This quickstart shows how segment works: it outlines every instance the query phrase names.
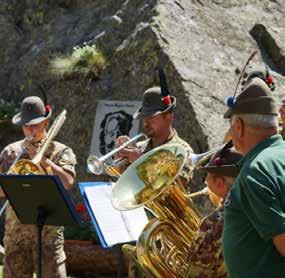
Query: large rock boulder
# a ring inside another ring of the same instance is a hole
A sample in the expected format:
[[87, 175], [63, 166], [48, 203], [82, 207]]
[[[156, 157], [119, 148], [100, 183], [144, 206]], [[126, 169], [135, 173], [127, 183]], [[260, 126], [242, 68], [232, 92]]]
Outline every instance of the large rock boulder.
[[[75, 150], [78, 158], [78, 180], [96, 179], [86, 174], [86, 159], [88, 155], [97, 101], [101, 99], [116, 100], [140, 100], [145, 88], [159, 83], [154, 69], [159, 65], [164, 66], [171, 91], [177, 98], [177, 104], [175, 125], [179, 133], [193, 148], [198, 154], [221, 143], [229, 123], [223, 119], [223, 113], [226, 109], [225, 98], [233, 93], [238, 77], [235, 72], [242, 67], [253, 49], [260, 48], [261, 54], [251, 63], [252, 69], [267, 63], [277, 81], [277, 97], [282, 93], [284, 56], [284, 16], [285, 2], [264, 0], [265, 1], [245, 0], [241, 1], [169, 0], [111, 0], [19, 1], [5, 0], [0, 3], [1, 18], [0, 23], [0, 36], [2, 43], [0, 47], [0, 99], [19, 101], [27, 94], [39, 94], [38, 83], [43, 85], [58, 113], [64, 106], [68, 111], [68, 118], [58, 137]], [[70, 54], [74, 46], [81, 46], [85, 43], [98, 45], [108, 58], [108, 66], [98, 80], [75, 79], [67, 80], [53, 76], [49, 71], [50, 59], [61, 54]], [[195, 190], [203, 184], [193, 184]], [[1, 140], [1, 148], [5, 144]], [[260, 24], [266, 22], [266, 27]]]

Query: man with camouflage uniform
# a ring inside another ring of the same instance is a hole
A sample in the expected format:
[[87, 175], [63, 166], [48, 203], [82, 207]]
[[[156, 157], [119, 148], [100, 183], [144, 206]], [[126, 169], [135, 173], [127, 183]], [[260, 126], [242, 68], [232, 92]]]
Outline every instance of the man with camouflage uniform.
[[[176, 104], [176, 99], [174, 96], [170, 96], [165, 83], [161, 82], [160, 87], [152, 87], [145, 91], [143, 95], [143, 104], [134, 115], [134, 119], [142, 119], [144, 131], [147, 136], [150, 139], [139, 143], [146, 146], [144, 150], [142, 150], [136, 147], [132, 148], [127, 148], [121, 151], [117, 154], [117, 158], [124, 158], [129, 162], [128, 165], [150, 150], [165, 144], [170, 144], [177, 143], [183, 146], [189, 154], [193, 152], [188, 143], [183, 140], [178, 136], [177, 132], [173, 127], [173, 123], [174, 117], [173, 110]], [[127, 245], [123, 247], [124, 251], [131, 259], [129, 267], [129, 277], [142, 277], [142, 273], [133, 262], [136, 258], [135, 247], [133, 246]], [[181, 172], [179, 178], [185, 189], [185, 191], [188, 190], [189, 183], [192, 177], [193, 165], [188, 161]], [[126, 136], [119, 136], [114, 145], [118, 147], [128, 140], [130, 138]], [[121, 172], [125, 170], [125, 167], [118, 170]], [[148, 214], [149, 218], [153, 216]]]
[[[144, 132], [150, 139], [139, 143], [143, 145], [147, 144], [144, 150], [142, 150], [136, 147], [124, 149], [118, 153], [118, 158], [125, 158], [130, 164], [137, 159], [143, 154], [154, 148], [167, 144], [180, 144], [186, 149], [188, 153], [194, 153], [188, 143], [183, 140], [179, 137], [177, 132], [173, 127], [173, 123], [174, 117], [173, 110], [176, 104], [176, 99], [174, 96], [170, 96], [171, 102], [167, 105], [164, 103], [161, 94], [161, 87], [152, 87], [144, 92], [142, 106], [134, 115], [134, 119], [142, 119], [143, 123]], [[183, 185], [187, 188], [192, 175], [193, 166], [188, 161], [185, 165], [180, 176]], [[128, 140], [130, 138], [126, 136], [119, 136], [116, 141], [115, 146], [118, 147]]]
[[[223, 217], [223, 203], [213, 212], [202, 220], [199, 230], [197, 232], [189, 251], [189, 255], [188, 259], [189, 265], [188, 272], [188, 276], [192, 278], [226, 278], [227, 274], [222, 251], [221, 237], [222, 235], [224, 218]], [[224, 200], [226, 197], [235, 179], [239, 172], [239, 168], [235, 165], [241, 160], [242, 155], [231, 148], [231, 141], [223, 148], [215, 153], [207, 164], [198, 169], [202, 171], [207, 172], [206, 181], [210, 196], [214, 194]]]
[[[13, 124], [22, 126], [25, 139], [11, 144], [4, 148], [0, 155], [0, 173], [6, 173], [19, 154], [21, 159], [32, 159], [43, 143], [47, 134], [47, 128], [51, 114], [51, 110], [49, 106], [45, 106], [40, 98], [33, 96], [24, 99], [21, 105], [21, 111], [13, 117]], [[4, 265], [3, 273], [5, 278], [31, 278], [36, 270], [37, 264], [37, 227], [34, 225], [27, 225], [21, 224], [15, 213], [10, 205], [7, 206], [6, 215], [4, 243], [5, 248]], [[63, 235], [63, 227], [44, 226], [42, 233], [43, 246], [42, 263], [42, 277], [55, 277], [62, 278], [66, 277], [65, 260], [66, 259], [63, 247], [64, 240]], [[63, 144], [53, 141], [44, 155], [40, 164], [43, 169], [48, 173], [59, 176], [65, 188], [70, 189], [74, 182], [76, 158], [72, 150]], [[4, 195], [2, 189], [0, 195]]]

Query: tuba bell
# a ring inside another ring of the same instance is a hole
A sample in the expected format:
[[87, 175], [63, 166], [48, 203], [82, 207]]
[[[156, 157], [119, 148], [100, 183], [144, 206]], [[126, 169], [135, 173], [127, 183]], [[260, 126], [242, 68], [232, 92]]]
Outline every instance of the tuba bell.
[[187, 251], [198, 228], [200, 223], [200, 218], [196, 209], [193, 204], [192, 200], [185, 193], [179, 181], [178, 177], [188, 157], [186, 150], [180, 145], [176, 144], [167, 144], [149, 151], [129, 166], [119, 179], [112, 189], [112, 203], [115, 208], [119, 210], [131, 210], [144, 205], [152, 211], [156, 217], [149, 222], [142, 232], [137, 242], [136, 252], [136, 256], [139, 269], [143, 269], [145, 277], [185, 277], [187, 270]]

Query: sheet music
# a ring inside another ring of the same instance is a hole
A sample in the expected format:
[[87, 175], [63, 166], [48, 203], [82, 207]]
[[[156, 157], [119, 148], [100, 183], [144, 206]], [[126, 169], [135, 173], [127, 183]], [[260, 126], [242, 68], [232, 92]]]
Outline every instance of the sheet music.
[[119, 243], [127, 242], [137, 240], [140, 234], [145, 226], [148, 222], [145, 212], [143, 208], [139, 208], [131, 211], [119, 211], [114, 208], [111, 203], [111, 195], [112, 187], [109, 185], [102, 185], [98, 186], [91, 186], [85, 187], [85, 194], [94, 217], [95, 217], [107, 245], [110, 246]]

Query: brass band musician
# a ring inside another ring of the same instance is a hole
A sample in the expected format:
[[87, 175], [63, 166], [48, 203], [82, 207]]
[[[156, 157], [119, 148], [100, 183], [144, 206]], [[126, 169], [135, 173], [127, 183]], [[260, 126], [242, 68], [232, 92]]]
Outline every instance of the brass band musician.
[[[144, 144], [148, 144], [142, 152], [141, 149], [135, 147], [131, 148], [127, 148], [119, 152], [117, 158], [123, 158], [127, 160], [129, 164], [130, 164], [137, 159], [144, 153], [156, 147], [166, 144], [176, 143], [180, 144], [190, 153], [192, 150], [188, 143], [187, 143], [178, 136], [177, 132], [173, 127], [174, 114], [173, 111], [176, 104], [176, 99], [174, 96], [170, 96], [165, 82], [163, 82], [160, 75], [160, 87], [154, 87], [150, 88], [144, 92], [142, 107], [134, 114], [134, 118], [142, 119], [144, 132], [150, 139], [146, 141], [137, 143]], [[191, 177], [192, 177], [193, 165], [192, 166], [188, 160], [185, 165], [179, 177], [183, 187], [187, 190]], [[129, 277], [141, 277], [142, 274], [135, 264], [131, 261], [129, 265]], [[118, 147], [130, 138], [126, 136], [120, 136], [116, 141], [115, 146]], [[127, 251], [135, 253], [135, 248]], [[124, 171], [124, 168], [120, 168], [120, 172]]]
[[[143, 95], [143, 100], [142, 107], [135, 112], [134, 117], [136, 119], [142, 119], [144, 132], [151, 139], [144, 142], [138, 142], [142, 144], [146, 143], [147, 145], [144, 151], [136, 147], [123, 149], [118, 154], [117, 158], [125, 158], [130, 164], [137, 159], [144, 153], [156, 147], [166, 144], [177, 143], [182, 145], [189, 153], [193, 152], [189, 144], [180, 138], [177, 132], [173, 127], [174, 115], [173, 111], [176, 105], [176, 98], [169, 95], [167, 87], [165, 83], [161, 82], [161, 87], [153, 87], [146, 90]], [[188, 161], [180, 175], [181, 180], [186, 189], [191, 178], [193, 166]], [[118, 147], [130, 138], [126, 136], [119, 136], [115, 143], [115, 147]], [[125, 169], [119, 169], [122, 171]]]
[[[13, 143], [5, 147], [0, 155], [0, 173], [7, 173], [14, 161], [20, 158], [32, 159], [45, 140], [47, 133], [47, 129], [52, 112], [49, 105], [45, 105], [39, 97], [32, 96], [26, 98], [22, 101], [20, 113], [16, 114], [12, 120], [13, 124], [21, 126], [25, 139]], [[37, 242], [37, 229], [35, 225], [27, 225], [21, 224], [12, 207], [8, 204], [6, 212], [4, 243], [5, 248], [3, 277], [8, 278], [31, 278], [36, 270]], [[65, 262], [66, 257], [63, 248], [63, 227], [44, 226], [42, 234], [43, 242], [43, 254], [42, 269], [43, 277], [47, 278], [54, 277], [62, 278], [66, 277]], [[55, 141], [53, 141], [49, 146], [42, 159], [40, 165], [46, 172], [59, 176], [65, 188], [70, 189], [74, 183], [76, 158], [72, 150], [65, 145]], [[1, 196], [5, 195], [1, 189]]]
[[[197, 278], [201, 277], [206, 278], [226, 278], [227, 274], [222, 251], [221, 239], [223, 227], [223, 204], [212, 213], [203, 219], [190, 248], [188, 259], [189, 266], [188, 273], [190, 278]], [[241, 160], [242, 155], [231, 148], [231, 144], [227, 144], [224, 148], [216, 152], [212, 157], [208, 163], [198, 169], [207, 173], [206, 180], [206, 184], [210, 192], [221, 198], [223, 200], [225, 199], [239, 171], [237, 164]]]

